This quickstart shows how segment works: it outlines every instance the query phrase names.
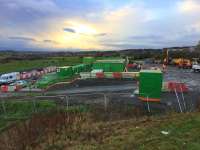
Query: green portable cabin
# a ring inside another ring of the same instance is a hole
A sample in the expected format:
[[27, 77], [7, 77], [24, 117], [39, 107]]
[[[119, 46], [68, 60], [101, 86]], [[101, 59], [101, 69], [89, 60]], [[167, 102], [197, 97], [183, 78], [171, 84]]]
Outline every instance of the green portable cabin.
[[72, 66], [72, 70], [74, 74], [78, 74], [79, 73], [79, 69], [78, 65], [74, 65], [76, 66]]
[[88, 73], [91, 69], [91, 64], [82, 64], [82, 72], [87, 72], [88, 70]]
[[92, 68], [96, 70], [97, 69], [101, 69], [105, 72], [123, 72], [125, 69], [125, 61], [123, 60], [99, 60], [94, 63]]
[[85, 68], [85, 65], [84, 64], [80, 64], [79, 67], [79, 73], [82, 72], [84, 72]]
[[83, 63], [86, 64], [93, 64], [91, 63], [95, 62], [95, 58], [93, 57], [83, 57]]
[[161, 92], [162, 88], [163, 76], [162, 72], [159, 70], [141, 70], [139, 74], [139, 98], [144, 101], [155, 101], [159, 102], [161, 98]]
[[59, 77], [70, 77], [74, 75], [72, 74], [74, 74], [71, 66], [63, 66], [65, 67], [60, 67], [57, 69], [57, 73]]
[[83, 65], [81, 64], [73, 66], [72, 65], [72, 69], [74, 74], [78, 74], [78, 73], [82, 72], [83, 69]]

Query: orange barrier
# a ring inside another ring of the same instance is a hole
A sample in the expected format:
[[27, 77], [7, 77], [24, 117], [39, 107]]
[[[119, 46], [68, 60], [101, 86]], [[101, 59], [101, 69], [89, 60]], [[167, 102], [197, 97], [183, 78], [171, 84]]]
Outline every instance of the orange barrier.
[[168, 87], [169, 91], [175, 91], [176, 90], [178, 92], [188, 92], [188, 87], [185, 85], [187, 84], [175, 82], [168, 82]]
[[1, 87], [1, 91], [4, 92], [8, 92], [8, 85], [2, 85]]
[[147, 102], [160, 102], [160, 99], [154, 98], [149, 98], [141, 97], [137, 97], [141, 100]]
[[96, 77], [99, 78], [104, 78], [104, 73], [102, 72], [98, 72], [97, 74], [96, 72]]
[[118, 72], [114, 72], [113, 75], [113, 77], [117, 79], [121, 79], [122, 77], [122, 73]]

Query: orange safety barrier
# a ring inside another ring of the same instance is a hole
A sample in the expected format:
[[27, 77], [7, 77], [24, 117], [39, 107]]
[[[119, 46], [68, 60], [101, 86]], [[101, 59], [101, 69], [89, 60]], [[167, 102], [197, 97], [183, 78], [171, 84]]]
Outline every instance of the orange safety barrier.
[[188, 92], [188, 87], [185, 85], [187, 84], [175, 82], [168, 82], [168, 89], [171, 91], [175, 91], [176, 90], [178, 92]]
[[132, 68], [137, 67], [137, 64], [127, 64], [126, 68], [127, 67], [128, 68]]
[[156, 98], [151, 98], [141, 97], [137, 97], [141, 100], [147, 102], [147, 101], [150, 102], [160, 102], [160, 99]]
[[1, 91], [4, 92], [8, 92], [8, 85], [2, 85], [1, 87]]
[[104, 73], [103, 72], [100, 72], [96, 73], [96, 78], [104, 78]]
[[133, 64], [127, 64], [127, 68], [129, 68], [133, 67]]
[[118, 72], [114, 72], [113, 75], [114, 78], [118, 79], [122, 78], [122, 73]]

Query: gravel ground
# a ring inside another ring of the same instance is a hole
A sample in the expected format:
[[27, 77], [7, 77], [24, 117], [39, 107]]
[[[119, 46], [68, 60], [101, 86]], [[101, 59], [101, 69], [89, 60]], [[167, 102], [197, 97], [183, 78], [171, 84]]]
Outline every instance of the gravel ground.
[[186, 84], [189, 88], [190, 91], [193, 91], [200, 92], [200, 73], [195, 73], [190, 69], [181, 69], [174, 67], [168, 67], [168, 69], [166, 73], [164, 75], [164, 81], [173, 81], [182, 82]]

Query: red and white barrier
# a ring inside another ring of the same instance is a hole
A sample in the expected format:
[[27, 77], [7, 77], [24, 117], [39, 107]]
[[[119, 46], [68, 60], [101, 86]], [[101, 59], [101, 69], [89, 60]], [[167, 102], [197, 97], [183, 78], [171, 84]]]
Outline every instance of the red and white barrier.
[[122, 77], [122, 73], [118, 72], [113, 72], [113, 78], [117, 79], [121, 79]]
[[187, 84], [175, 82], [168, 82], [167, 87], [168, 85], [168, 90], [171, 91], [175, 91], [176, 90], [178, 92], [188, 92], [189, 89], [188, 88], [186, 85]]
[[104, 78], [105, 77], [103, 72], [97, 72], [96, 74], [96, 78]]
[[1, 92], [5, 92], [4, 93], [8, 92], [12, 92], [17, 91], [21, 89], [21, 87], [16, 85], [15, 86], [7, 85], [2, 85], [1, 88]]

